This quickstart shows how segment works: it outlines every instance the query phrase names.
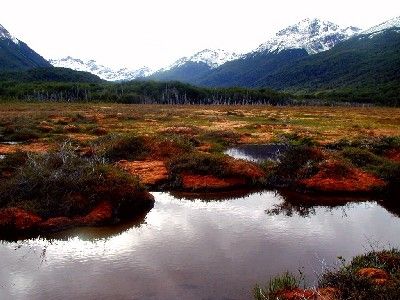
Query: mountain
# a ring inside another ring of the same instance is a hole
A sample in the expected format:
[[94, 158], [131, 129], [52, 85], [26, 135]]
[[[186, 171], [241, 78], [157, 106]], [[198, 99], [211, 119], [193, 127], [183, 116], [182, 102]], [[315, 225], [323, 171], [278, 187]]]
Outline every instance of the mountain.
[[201, 51], [200, 51], [189, 57], [184, 57], [179, 59], [168, 67], [160, 70], [150, 76], [150, 79], [163, 80], [175, 80], [187, 82], [193, 82], [204, 76], [212, 70], [220, 66], [229, 61], [237, 59], [241, 56], [238, 54], [221, 49], [206, 49]]
[[396, 28], [400, 28], [400, 16], [391, 19], [376, 26], [374, 26], [362, 32], [362, 34], [366, 35], [371, 34], [376, 34], [382, 32], [387, 29]]
[[[203, 51], [196, 54], [189, 58], [183, 58], [179, 60], [168, 69], [161, 70], [152, 76], [151, 79], [166, 80], [178, 80], [194, 84], [198, 84], [206, 86], [233, 86], [237, 85], [250, 86], [261, 77], [275, 71], [273, 70], [287, 64], [294, 60], [328, 50], [343, 41], [360, 32], [361, 30], [355, 27], [341, 27], [331, 22], [314, 19], [304, 19], [296, 24], [288, 27], [276, 33], [273, 37], [253, 51], [244, 55], [226, 55], [216, 63], [212, 64], [205, 59], [197, 59], [203, 57]], [[209, 55], [206, 57], [218, 57], [218, 55]], [[219, 49], [217, 53], [222, 53]]]
[[383, 103], [399, 103], [400, 87], [400, 18], [395, 18], [364, 31], [335, 45], [331, 49], [310, 55], [306, 48], [300, 49], [288, 49], [270, 52], [271, 47], [262, 52], [255, 52], [247, 55], [241, 59], [229, 62], [219, 67], [196, 83], [209, 86], [225, 86], [232, 85], [246, 87], [262, 87], [293, 92], [306, 93], [316, 93], [322, 97], [330, 96], [336, 100], [343, 98], [367, 102], [379, 100]]
[[304, 49], [309, 54], [314, 54], [331, 49], [333, 47], [338, 43], [347, 39], [361, 31], [361, 29], [354, 27], [347, 27], [343, 28], [331, 22], [317, 19], [316, 18], [312, 19], [307, 18], [294, 25], [288, 27], [280, 31], [272, 38], [265, 43], [259, 46], [253, 53], [261, 53], [266, 52], [277, 53], [285, 50], [294, 49]]
[[4, 27], [0, 25], [0, 72], [5, 71], [10, 71], [25, 70], [40, 67], [51, 67], [50, 63], [30, 48], [23, 42], [19, 40], [10, 34]]
[[105, 80], [112, 81], [127, 81], [148, 76], [153, 72], [149, 68], [145, 67], [135, 70], [130, 70], [126, 68], [117, 69], [113, 69], [99, 64], [94, 60], [90, 60], [86, 61], [68, 56], [68, 57], [60, 59], [52, 59], [49, 61], [52, 65], [56, 67], [67, 68], [79, 71], [89, 72], [100, 77]]

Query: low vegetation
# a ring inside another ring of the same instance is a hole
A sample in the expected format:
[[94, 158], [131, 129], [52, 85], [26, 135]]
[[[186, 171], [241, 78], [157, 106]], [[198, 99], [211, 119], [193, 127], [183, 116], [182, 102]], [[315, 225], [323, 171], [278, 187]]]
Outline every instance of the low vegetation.
[[308, 289], [300, 287], [302, 280], [295, 276], [289, 273], [271, 279], [266, 287], [256, 285], [254, 289], [254, 298], [258, 300], [286, 300], [301, 299], [305, 300], [318, 299], [334, 299], [341, 300], [348, 299], [365, 300], [369, 299], [386, 300], [400, 299], [400, 252], [397, 248], [392, 250], [372, 251], [366, 254], [355, 257], [348, 264], [342, 257], [340, 260], [340, 267], [328, 271], [322, 274], [317, 287]]
[[[288, 188], [305, 192], [331, 193], [378, 193], [393, 196], [398, 192], [400, 174], [400, 119], [395, 109], [298, 107], [292, 107], [248, 106], [244, 109], [239, 106], [161, 106], [101, 104], [94, 105], [80, 104], [34, 104], [8, 103], [0, 108], [0, 208], [15, 207], [29, 211], [44, 219], [62, 216], [69, 218], [91, 213], [105, 200], [112, 204], [113, 211], [132, 200], [127, 194], [136, 191], [146, 194], [143, 185], [154, 190], [178, 190], [202, 192], [229, 191], [246, 187]], [[234, 159], [223, 153], [229, 147], [242, 144], [260, 144], [274, 143], [282, 148], [276, 159], [255, 163]], [[347, 120], [356, 120], [356, 126]], [[111, 186], [108, 193], [104, 186]]]

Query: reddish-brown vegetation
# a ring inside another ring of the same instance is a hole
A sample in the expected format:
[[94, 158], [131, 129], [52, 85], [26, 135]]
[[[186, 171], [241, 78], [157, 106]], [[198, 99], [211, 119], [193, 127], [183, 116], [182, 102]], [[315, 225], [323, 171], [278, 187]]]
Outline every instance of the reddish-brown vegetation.
[[337, 162], [333, 161], [326, 161], [320, 169], [318, 173], [310, 178], [302, 180], [299, 183], [305, 188], [311, 190], [323, 192], [340, 192], [365, 193], [375, 191], [373, 190], [384, 186], [385, 182], [373, 175], [354, 167], [350, 167], [344, 166]]
[[132, 175], [139, 177], [141, 183], [145, 185], [151, 186], [155, 186], [160, 184], [164, 182], [168, 179], [168, 172], [165, 165], [163, 161], [156, 160], [152, 161], [130, 161], [122, 160], [117, 163], [117, 167], [118, 166]]
[[182, 174], [182, 187], [187, 190], [191, 190], [195, 191], [202, 190], [222, 190], [232, 188], [238, 188], [246, 185], [246, 180], [243, 178], [218, 178], [214, 176], [210, 175], [202, 175]]
[[390, 275], [385, 271], [381, 269], [377, 268], [361, 268], [357, 273], [358, 276], [370, 279], [374, 284], [379, 285], [385, 285], [388, 281], [390, 279]]

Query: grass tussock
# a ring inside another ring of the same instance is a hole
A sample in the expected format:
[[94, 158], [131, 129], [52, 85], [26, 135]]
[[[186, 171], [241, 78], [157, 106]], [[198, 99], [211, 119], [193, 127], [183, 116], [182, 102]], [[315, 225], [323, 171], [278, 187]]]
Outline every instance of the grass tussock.
[[[334, 287], [340, 290], [341, 299], [367, 300], [368, 299], [385, 300], [400, 299], [400, 251], [396, 249], [381, 251], [373, 251], [363, 255], [353, 258], [351, 262], [347, 264], [343, 259], [342, 266], [337, 270], [330, 271], [322, 275], [319, 286], [324, 287]], [[375, 283], [373, 278], [361, 277], [358, 272], [363, 268], [376, 268], [384, 271], [389, 275], [389, 280], [383, 284], [379, 284]]]
[[66, 216], [82, 215], [87, 213], [101, 201], [107, 200], [113, 203], [115, 207], [122, 206], [132, 202], [135, 206], [135, 196], [143, 190], [139, 183], [137, 178], [123, 172], [115, 167], [105, 164], [105, 160], [96, 156], [88, 158], [79, 157], [69, 144], [64, 144], [58, 151], [45, 154], [29, 154], [24, 163], [20, 157], [16, 157], [22, 166], [16, 170], [15, 174], [0, 183], [0, 207], [19, 207], [38, 214], [43, 217]]
[[265, 287], [258, 284], [254, 287], [253, 292], [254, 299], [259, 300], [277, 300], [277, 293], [284, 290], [291, 290], [295, 289], [299, 287], [303, 280], [301, 274], [297, 277], [289, 272], [285, 272], [284, 274], [271, 278]]
[[[400, 251], [396, 249], [391, 250], [373, 251], [353, 258], [350, 263], [339, 257], [340, 261], [340, 265], [337, 269], [329, 270], [322, 274], [317, 287], [310, 289], [301, 289], [300, 284], [305, 281], [303, 276], [297, 277], [292, 274], [287, 272], [282, 275], [272, 278], [267, 285], [263, 287], [257, 284], [254, 288], [253, 293], [254, 299], [258, 300], [295, 299], [319, 299], [319, 296], [325, 291], [333, 291], [334, 297], [326, 299], [350, 300], [391, 300], [400, 299]], [[298, 295], [308, 295], [303, 298]], [[378, 277], [383, 277], [386, 279], [378, 279]], [[297, 293], [296, 297], [292, 296]]]

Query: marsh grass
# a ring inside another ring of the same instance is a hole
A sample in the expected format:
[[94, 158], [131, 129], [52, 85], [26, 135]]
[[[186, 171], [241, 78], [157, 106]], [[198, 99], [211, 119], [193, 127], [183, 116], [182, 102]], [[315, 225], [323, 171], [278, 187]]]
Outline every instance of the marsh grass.
[[[321, 287], [334, 287], [340, 289], [341, 299], [370, 300], [368, 299], [389, 300], [400, 299], [400, 251], [395, 249], [380, 251], [372, 251], [363, 255], [355, 256], [348, 265], [343, 259], [342, 266], [337, 270], [331, 270], [322, 275], [319, 285]], [[359, 276], [356, 272], [362, 268], [378, 268], [387, 272], [390, 276], [390, 280], [385, 284], [375, 284], [368, 278]]]
[[36, 213], [44, 217], [81, 215], [87, 213], [101, 201], [107, 200], [120, 202], [117, 206], [133, 200], [135, 193], [142, 190], [138, 179], [110, 165], [106, 164], [103, 158], [95, 156], [85, 158], [78, 156], [70, 144], [64, 143], [57, 151], [44, 154], [28, 154], [25, 162], [18, 168], [13, 176], [0, 182], [0, 207], [20, 207]]
[[286, 272], [281, 275], [270, 279], [266, 286], [262, 286], [258, 284], [254, 287], [253, 292], [254, 299], [259, 300], [276, 300], [277, 298], [276, 296], [277, 292], [285, 290], [291, 290], [299, 287], [303, 281], [303, 277], [300, 272], [300, 276], [295, 276], [289, 272]]

